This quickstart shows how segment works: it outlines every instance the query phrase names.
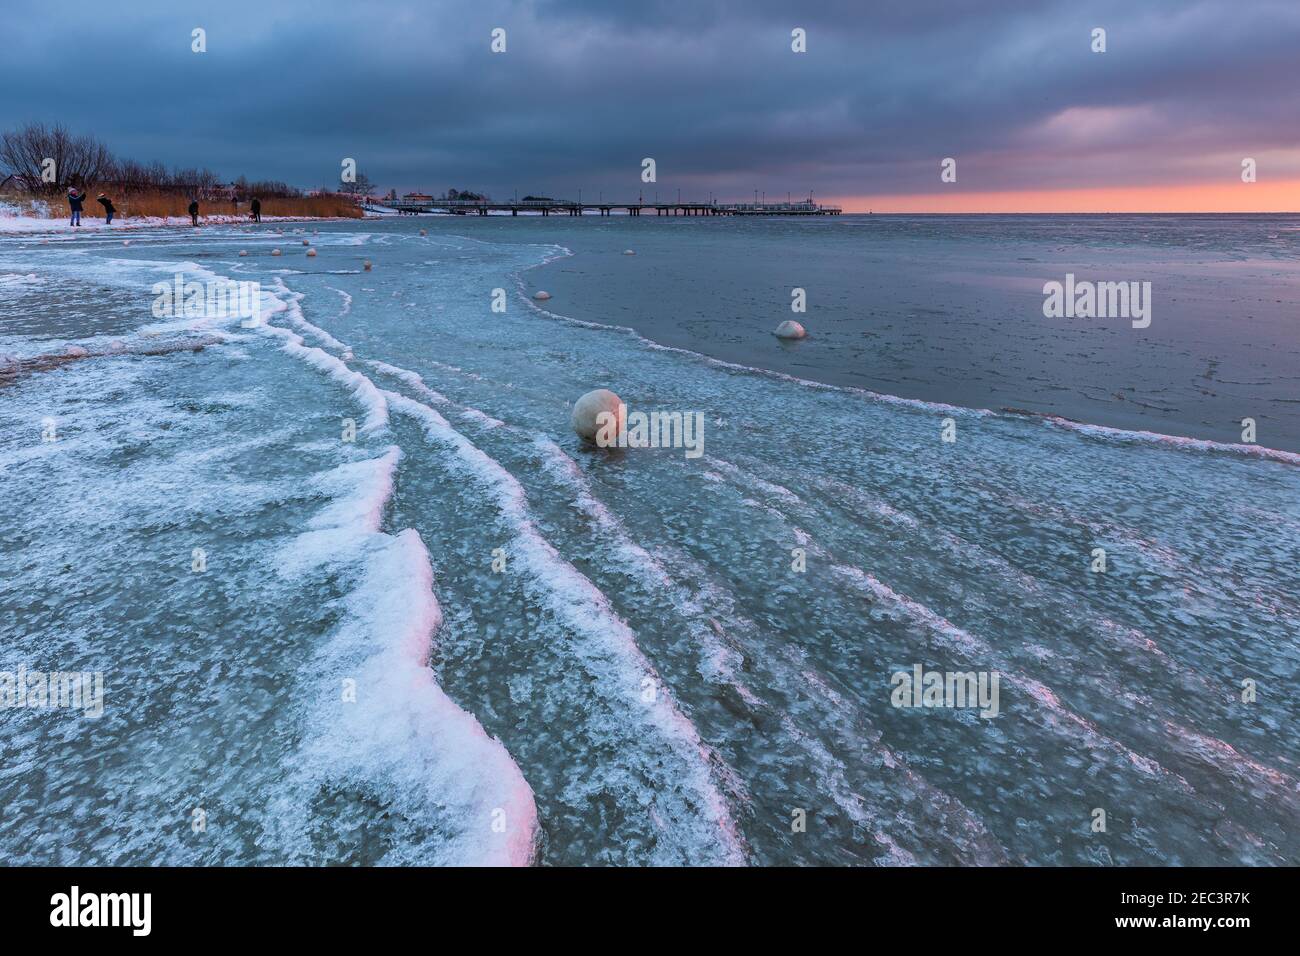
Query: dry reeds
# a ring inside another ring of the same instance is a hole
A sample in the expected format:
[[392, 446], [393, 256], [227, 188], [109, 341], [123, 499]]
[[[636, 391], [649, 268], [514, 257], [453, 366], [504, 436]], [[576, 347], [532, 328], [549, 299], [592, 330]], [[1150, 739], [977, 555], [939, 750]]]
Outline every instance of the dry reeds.
[[[328, 217], [361, 218], [364, 214], [357, 204], [346, 197], [335, 195], [278, 198], [272, 197], [262, 199], [261, 213], [263, 217]], [[189, 197], [183, 194], [159, 190], [148, 190], [120, 194], [106, 193], [116, 208], [115, 219], [138, 217], [175, 217], [188, 218]], [[7, 207], [5, 211], [22, 217], [60, 219], [69, 215], [66, 199], [35, 199], [23, 196], [0, 196], [0, 205]], [[235, 216], [246, 218], [251, 215], [249, 199], [243, 199], [237, 204], [228, 200], [200, 201], [200, 216]], [[90, 188], [83, 206], [83, 215], [89, 219], [103, 217], [103, 208], [96, 200], [99, 190]]]

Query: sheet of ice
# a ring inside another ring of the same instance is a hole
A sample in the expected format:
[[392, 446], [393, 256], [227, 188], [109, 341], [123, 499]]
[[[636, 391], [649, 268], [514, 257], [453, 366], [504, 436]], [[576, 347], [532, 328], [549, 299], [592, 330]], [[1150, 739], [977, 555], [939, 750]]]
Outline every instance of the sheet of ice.
[[[0, 352], [22, 356], [22, 375], [0, 377], [0, 491], [21, 506], [0, 514], [0, 599], [12, 661], [104, 670], [111, 703], [95, 728], [70, 716], [0, 709], [10, 760], [0, 782], [0, 842], [18, 862], [142, 863], [417, 862], [904, 864], [1153, 864], [1296, 863], [1297, 702], [1276, 690], [1300, 671], [1300, 474], [1285, 454], [1089, 427], [908, 396], [713, 354], [708, 331], [664, 349], [620, 308], [570, 322], [569, 295], [491, 312], [493, 289], [528, 288], [539, 262], [581, 270], [604, 242], [614, 269], [655, 269], [661, 240], [651, 223], [471, 222], [433, 218], [345, 223], [320, 227], [320, 273], [265, 256], [271, 237], [157, 228], [139, 248], [96, 236], [0, 239], [0, 274], [25, 277], [0, 303]], [[594, 386], [612, 386], [633, 408], [703, 412], [704, 457], [687, 460], [680, 448], [606, 453], [581, 445], [568, 426], [571, 400]], [[173, 270], [261, 280], [270, 328], [158, 323], [148, 311], [149, 284]], [[889, 675], [914, 666], [1001, 674], [1000, 716], [893, 707]], [[714, 241], [694, 224], [672, 231], [677, 255], [715, 258]], [[1089, 811], [1120, 805], [1104, 843], [1089, 831]], [[212, 335], [200, 352], [144, 346]], [[208, 813], [205, 837], [190, 827], [196, 807]], [[1107, 571], [1090, 571], [1095, 547], [1107, 550]], [[27, 362], [84, 347], [76, 360]], [[1247, 677], [1262, 691], [1250, 704], [1240, 694]], [[792, 813], [803, 809], [810, 826], [792, 833]], [[40, 770], [58, 753], [58, 780]]]

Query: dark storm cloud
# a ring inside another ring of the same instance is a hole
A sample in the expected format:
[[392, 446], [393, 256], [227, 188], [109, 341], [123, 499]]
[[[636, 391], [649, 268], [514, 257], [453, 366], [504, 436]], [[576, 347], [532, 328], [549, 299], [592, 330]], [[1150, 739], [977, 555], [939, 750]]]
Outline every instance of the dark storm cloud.
[[[6, 16], [6, 57], [0, 65], [0, 127], [36, 118], [95, 133], [122, 155], [313, 185], [336, 181], [342, 157], [353, 157], [375, 182], [405, 188], [474, 187], [505, 196], [513, 190], [632, 196], [640, 189], [640, 160], [655, 157], [661, 194], [744, 196], [753, 189], [831, 194], [908, 193], [935, 189], [941, 157], [959, 157], [961, 189], [1002, 189], [1167, 183], [1235, 175], [1240, 156], [1272, 156], [1272, 175], [1300, 175], [1300, 163], [1283, 155], [1300, 137], [1295, 90], [1300, 79], [1300, 3], [1189, 0], [856, 2], [538, 0], [534, 3], [262, 3], [180, 4], [149, 1], [110, 11], [100, 3], [60, 3]], [[808, 54], [790, 52], [790, 30], [808, 29]], [[508, 30], [508, 53], [488, 51], [493, 27]], [[1108, 29], [1108, 53], [1089, 51], [1090, 30]], [[207, 30], [208, 53], [190, 52], [190, 30]]]

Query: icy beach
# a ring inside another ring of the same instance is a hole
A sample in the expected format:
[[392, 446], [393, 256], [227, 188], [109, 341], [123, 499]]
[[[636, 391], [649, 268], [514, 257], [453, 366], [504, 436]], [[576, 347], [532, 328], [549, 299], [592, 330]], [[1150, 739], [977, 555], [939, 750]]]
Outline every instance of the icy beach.
[[[0, 846], [11, 863], [138, 864], [1297, 864], [1300, 763], [1293, 684], [1300, 661], [1300, 488], [1294, 352], [1270, 348], [1291, 263], [1279, 256], [1247, 351], [1231, 351], [1243, 314], [1208, 283], [1195, 287], [1196, 335], [1180, 347], [1167, 326], [1179, 306], [1158, 299], [1150, 337], [1119, 325], [1060, 329], [1040, 312], [1042, 282], [1114, 255], [1071, 233], [1045, 265], [999, 254], [1004, 273], [978, 281], [979, 239], [924, 231], [887, 260], [883, 240], [847, 216], [814, 245], [782, 233], [822, 224], [738, 223], [728, 238], [710, 223], [376, 220], [200, 230], [165, 227], [51, 239], [0, 233], [0, 671], [102, 674], [102, 716], [7, 698], [0, 679]], [[1201, 396], [1193, 420], [1089, 415], [1086, 401], [1040, 402], [1050, 388], [1150, 391], [1162, 375], [1183, 410], [1206, 355], [1252, 399], [1283, 440], [1243, 445], [1221, 420], [1238, 405]], [[667, 448], [594, 449], [570, 429], [571, 402], [605, 386], [636, 410], [703, 414], [703, 455]], [[260, 320], [155, 315], [156, 284], [257, 281]], [[938, 707], [896, 692], [896, 674], [997, 674], [998, 708]], [[796, 286], [809, 290], [808, 340], [786, 345], [772, 336]], [[939, 248], [952, 271], [928, 286], [915, 255]], [[1013, 272], [1017, 335], [1005, 332], [1002, 289]], [[1067, 352], [1086, 352], [1088, 373], [1057, 373]], [[1237, 320], [1230, 336], [1209, 325], [1216, 304]], [[1249, 226], [1236, 251], [1261, 269]], [[1039, 240], [1012, 234], [997, 247], [1023, 249]], [[768, 256], [779, 247], [791, 265], [775, 275]], [[920, 334], [947, 356], [923, 358]]]

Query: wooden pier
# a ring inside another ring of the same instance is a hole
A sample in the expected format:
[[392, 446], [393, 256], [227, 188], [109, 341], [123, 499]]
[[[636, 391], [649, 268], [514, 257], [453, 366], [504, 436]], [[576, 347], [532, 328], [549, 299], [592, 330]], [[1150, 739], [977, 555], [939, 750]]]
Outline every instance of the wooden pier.
[[591, 214], [606, 216], [617, 210], [635, 218], [652, 209], [657, 216], [839, 216], [842, 208], [817, 204], [810, 201], [768, 203], [670, 202], [590, 202], [550, 199], [497, 202], [474, 200], [443, 200], [422, 198], [418, 200], [403, 199], [386, 203], [388, 207], [411, 214], [441, 211], [453, 214], [486, 216], [492, 212], [508, 212], [515, 217], [521, 212], [539, 214], [543, 216], [557, 215], [580, 216]]

